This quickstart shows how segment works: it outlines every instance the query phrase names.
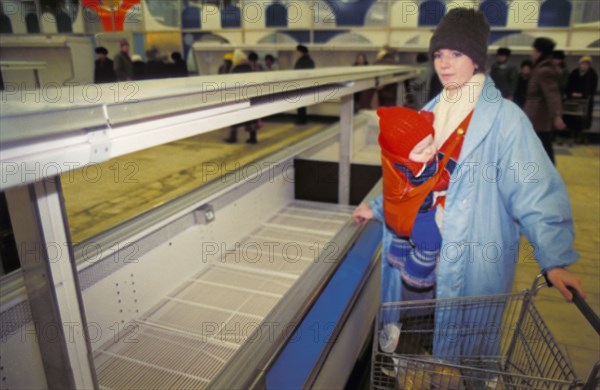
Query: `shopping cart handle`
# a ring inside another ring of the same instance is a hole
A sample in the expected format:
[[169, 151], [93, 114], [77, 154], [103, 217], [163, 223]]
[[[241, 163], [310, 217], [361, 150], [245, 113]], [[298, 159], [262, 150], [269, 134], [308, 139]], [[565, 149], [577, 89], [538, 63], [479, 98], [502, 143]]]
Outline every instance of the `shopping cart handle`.
[[573, 287], [567, 285], [567, 289], [573, 294], [573, 299], [572, 299], [574, 303], [583, 315], [597, 332], [600, 336], [600, 319], [594, 311], [589, 305]]

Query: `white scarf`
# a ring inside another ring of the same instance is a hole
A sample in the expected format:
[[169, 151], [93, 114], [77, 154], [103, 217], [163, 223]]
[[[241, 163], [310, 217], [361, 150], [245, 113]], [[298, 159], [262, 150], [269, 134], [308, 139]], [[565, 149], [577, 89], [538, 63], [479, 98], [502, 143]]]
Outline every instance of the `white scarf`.
[[[445, 88], [438, 98], [439, 100], [433, 110], [434, 114], [435, 144], [438, 150], [464, 119], [474, 108], [483, 90], [485, 78], [482, 73], [476, 74], [458, 90], [457, 94], [451, 98], [449, 93]], [[443, 223], [444, 209], [441, 205], [436, 208], [435, 220], [440, 231], [443, 231]], [[437, 197], [445, 195], [447, 191], [434, 191], [434, 202]]]
[[485, 76], [481, 73], [477, 73], [471, 79], [458, 89], [457, 94], [452, 97], [448, 90], [444, 89], [438, 98], [439, 100], [433, 110], [434, 114], [435, 144], [438, 150], [469, 113], [473, 110], [483, 90], [485, 80]]

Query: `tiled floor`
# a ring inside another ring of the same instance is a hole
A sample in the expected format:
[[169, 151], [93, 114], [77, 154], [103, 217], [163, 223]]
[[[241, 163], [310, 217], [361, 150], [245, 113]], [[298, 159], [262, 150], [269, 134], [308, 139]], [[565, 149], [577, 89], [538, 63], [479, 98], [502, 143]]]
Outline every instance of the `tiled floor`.
[[[600, 314], [600, 146], [591, 146], [557, 147], [557, 167], [565, 182], [570, 196], [575, 225], [575, 248], [581, 257], [570, 269], [580, 277], [587, 295], [587, 301], [596, 312]], [[540, 313], [557, 341], [569, 356], [579, 378], [587, 378], [591, 368], [600, 358], [600, 338], [573, 304], [566, 303], [557, 290], [546, 288], [540, 291], [535, 301]], [[525, 251], [521, 251], [520, 261], [517, 267], [514, 290], [520, 291], [530, 286], [539, 269], [538, 264], [524, 261]], [[527, 244], [524, 240], [522, 247]]]

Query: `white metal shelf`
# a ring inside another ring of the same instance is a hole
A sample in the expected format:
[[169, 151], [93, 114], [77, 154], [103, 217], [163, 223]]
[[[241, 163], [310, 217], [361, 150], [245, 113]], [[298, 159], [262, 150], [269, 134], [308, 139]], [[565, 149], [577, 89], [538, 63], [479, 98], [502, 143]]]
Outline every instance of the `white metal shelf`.
[[[375, 86], [376, 80], [382, 85], [405, 80], [417, 74], [417, 68], [402, 66], [372, 66], [368, 67], [346, 67], [200, 77], [72, 87], [64, 87], [56, 91], [60, 99], [50, 102], [29, 91], [0, 93], [3, 103], [0, 107], [0, 149], [2, 172], [1, 190], [33, 182], [94, 163], [232, 125], [241, 121], [263, 117], [276, 113], [323, 102]], [[99, 92], [99, 99], [90, 99], [90, 87]]]
[[[195, 388], [205, 388], [233, 356], [240, 346], [247, 341], [253, 342], [254, 331], [274, 324], [263, 324], [263, 320], [292, 285], [315, 261], [300, 260], [285, 258], [279, 252], [253, 262], [253, 253], [245, 253], [246, 260], [227, 259], [228, 254], [222, 252], [211, 265], [163, 299], [157, 307], [137, 322], [136, 343], [127, 343], [128, 334], [123, 339], [115, 340], [100, 348], [96, 353], [95, 361], [100, 387], [114, 389], [143, 388], [151, 384], [163, 388], [178, 388], [180, 383], [193, 383]], [[316, 234], [307, 229], [303, 234], [306, 240], [325, 244], [341, 229], [350, 217], [352, 208], [341, 208], [336, 205], [291, 202], [242, 241], [256, 244], [256, 236], [265, 230], [271, 231], [270, 246], [280, 249], [288, 244], [296, 245], [297, 237], [295, 231], [284, 228], [302, 218], [328, 226], [328, 235]], [[284, 225], [279, 228], [273, 228], [270, 223], [276, 220]], [[137, 376], [131, 374], [140, 370], [147, 374]], [[269, 250], [263, 250], [262, 254], [268, 254]]]

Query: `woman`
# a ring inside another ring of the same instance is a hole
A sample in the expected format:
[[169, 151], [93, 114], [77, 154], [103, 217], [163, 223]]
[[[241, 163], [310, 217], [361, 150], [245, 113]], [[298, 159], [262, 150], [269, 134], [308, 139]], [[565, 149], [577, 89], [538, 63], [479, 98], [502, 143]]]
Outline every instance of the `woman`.
[[537, 135], [540, 139], [545, 150], [552, 163], [555, 162], [552, 144], [553, 134], [554, 127], [559, 130], [564, 130], [566, 126], [562, 118], [562, 95], [560, 89], [560, 83], [561, 71], [553, 62], [552, 55], [555, 44], [551, 39], [540, 37], [533, 42], [533, 48], [531, 54], [531, 58], [534, 64], [528, 85], [525, 106], [524, 110], [529, 118]]
[[[237, 143], [237, 127], [244, 127], [249, 134], [249, 137], [245, 143], [254, 144], [258, 142], [257, 138], [258, 122], [256, 119], [231, 126], [229, 136], [223, 140], [227, 143]], [[236, 49], [232, 56], [232, 66], [231, 73], [244, 73], [253, 72], [253, 68], [245, 54], [240, 49]]]
[[514, 97], [513, 101], [521, 108], [523, 109], [525, 104], [528, 84], [533, 64], [530, 60], [525, 60], [521, 62], [519, 76], [518, 76], [516, 88], [514, 92]]
[[572, 140], [578, 142], [582, 140], [582, 136], [581, 131], [591, 128], [593, 105], [593, 99], [597, 89], [598, 83], [598, 77], [595, 71], [591, 66], [592, 57], [585, 55], [579, 61], [578, 68], [574, 69], [569, 75], [566, 90], [567, 99], [578, 99], [587, 100], [584, 115], [579, 116], [565, 115], [564, 119], [569, 124], [569, 128], [572, 134]]
[[[401, 284], [400, 270], [386, 261], [392, 235], [388, 229], [384, 228], [381, 297], [382, 303], [435, 297], [439, 299], [508, 293], [512, 289], [521, 232], [535, 248], [535, 258], [548, 278], [567, 299], [573, 298], [565, 286], [572, 286], [584, 295], [579, 280], [564, 268], [576, 261], [578, 256], [573, 249], [573, 226], [568, 197], [563, 181], [548, 158], [528, 119], [515, 104], [502, 98], [490, 78], [484, 76], [489, 26], [482, 12], [460, 8], [452, 10], [442, 19], [430, 41], [430, 52], [434, 60], [434, 68], [444, 88], [441, 94], [425, 106], [424, 110], [434, 112], [435, 145], [443, 154], [449, 141], [463, 135], [462, 145], [453, 151], [447, 167], [452, 175], [447, 190], [435, 194], [447, 198], [438, 206], [436, 218], [442, 235], [442, 246], [436, 270], [436, 283], [433, 291], [412, 291]], [[383, 221], [382, 196], [367, 204], [360, 205], [353, 213], [358, 222], [373, 218]], [[526, 177], [525, 166], [534, 163], [538, 169], [534, 177]], [[397, 320], [391, 312], [390, 317], [383, 322]], [[436, 313], [436, 330], [440, 318]]]
[[369, 63], [367, 59], [365, 54], [360, 53], [360, 54], [357, 55], [354, 64], [353, 62], [353, 66], [364, 66], [369, 65]]

